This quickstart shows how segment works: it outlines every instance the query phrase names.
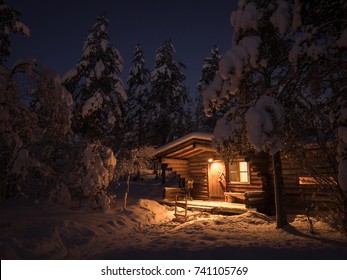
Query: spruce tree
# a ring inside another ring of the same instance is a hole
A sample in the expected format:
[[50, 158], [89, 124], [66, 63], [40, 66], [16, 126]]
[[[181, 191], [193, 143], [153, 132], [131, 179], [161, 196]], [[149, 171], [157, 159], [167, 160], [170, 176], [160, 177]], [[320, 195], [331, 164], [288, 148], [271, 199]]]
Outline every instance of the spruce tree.
[[156, 52], [156, 59], [154, 68], [151, 74], [151, 81], [152, 89], [149, 101], [150, 105], [151, 115], [150, 119], [151, 123], [151, 141], [153, 145], [162, 145], [187, 133], [186, 127], [187, 129], [188, 114], [185, 106], [190, 102], [187, 89], [184, 83], [186, 76], [182, 73], [182, 69], [185, 69], [185, 65], [174, 58], [175, 50], [171, 40], [167, 40]]
[[[222, 147], [225, 143], [227, 148], [241, 146], [244, 151], [245, 135], [257, 149], [265, 149], [274, 155], [274, 172], [280, 159], [276, 151], [281, 149], [288, 159], [293, 160], [298, 167], [307, 172], [319, 182], [321, 190], [328, 192], [339, 207], [333, 210], [335, 216], [340, 216], [340, 222], [335, 219], [334, 224], [343, 222], [346, 230], [346, 192], [347, 186], [345, 176], [346, 166], [346, 139], [342, 136], [346, 128], [345, 113], [346, 101], [346, 62], [347, 28], [344, 16], [347, 10], [347, 4], [342, 1], [296, 1], [255, 0], [240, 3], [238, 10], [232, 13], [231, 20], [234, 30], [232, 48], [220, 59], [219, 74], [204, 92], [206, 111], [211, 114], [214, 109], [219, 110], [231, 100], [235, 103], [229, 107], [229, 111], [217, 124], [215, 139]], [[308, 204], [307, 209], [319, 209], [319, 201], [316, 205]], [[312, 152], [307, 147], [307, 143], [316, 149]], [[278, 100], [282, 104], [283, 109], [277, 104]], [[279, 219], [278, 226], [284, 225]]]
[[212, 82], [215, 77], [217, 70], [218, 72], [219, 61], [221, 57], [219, 49], [215, 44], [211, 50], [211, 55], [205, 58], [199, 82], [198, 81], [197, 88], [199, 93], [197, 98], [195, 115], [196, 121], [195, 127], [197, 131], [204, 132], [213, 132], [214, 127], [215, 127], [218, 116], [215, 114], [209, 117], [206, 116], [204, 112], [203, 97], [202, 93], [206, 88]]
[[7, 57], [9, 57], [11, 53], [10, 40], [10, 35], [17, 33], [21, 34], [27, 37], [31, 34], [27, 26], [20, 21], [19, 20], [20, 12], [13, 8], [9, 6], [7, 6], [3, 0], [0, 0], [0, 43], [1, 41], [0, 48], [0, 64], [3, 64]]
[[118, 149], [123, 135], [124, 102], [126, 101], [127, 97], [122, 80], [120, 76], [123, 69], [123, 60], [118, 50], [111, 44], [109, 35], [107, 31], [109, 20], [103, 15], [98, 17], [89, 34], [84, 44], [82, 57], [74, 69], [70, 70], [63, 78], [65, 86], [73, 95], [75, 104], [73, 126], [74, 132], [90, 141], [100, 140], [102, 144]]
[[[295, 114], [288, 114], [288, 119], [293, 125], [289, 132], [297, 136], [304, 135], [317, 144], [319, 155], [313, 154], [314, 161], [308, 159], [312, 156], [306, 152], [306, 157], [302, 160], [302, 149], [296, 149], [304, 139], [297, 137], [300, 141], [290, 142], [290, 146], [295, 153], [298, 162], [304, 166], [321, 185], [320, 190], [327, 191], [338, 207], [332, 210], [330, 215], [324, 218], [347, 233], [347, 138], [344, 136], [347, 130], [347, 117], [346, 113], [347, 103], [347, 83], [345, 78], [347, 73], [347, 24], [346, 20], [347, 2], [343, 1], [305, 1], [299, 7], [300, 20], [292, 40], [291, 49], [287, 58], [292, 66], [291, 84], [296, 90], [297, 94], [289, 96], [291, 103], [296, 105]], [[315, 209], [327, 206], [322, 203], [315, 202]]]
[[217, 123], [214, 133], [215, 144], [224, 153], [228, 153], [223, 157], [234, 159], [235, 155], [249, 151], [250, 144], [258, 150], [264, 150], [272, 156], [273, 162], [273, 170], [277, 220], [277, 227], [283, 227], [287, 222], [283, 204], [283, 185], [281, 163], [279, 152], [282, 147], [279, 132], [283, 125], [283, 116], [280, 104], [276, 99], [281, 91], [279, 84], [279, 79], [287, 74], [288, 67], [280, 62], [287, 59], [288, 44], [282, 38], [277, 30], [270, 20], [278, 5], [276, 1], [269, 0], [265, 1], [256, 0], [247, 2], [240, 2], [239, 9], [231, 14], [231, 20], [234, 30], [231, 49], [221, 58], [219, 65], [219, 71], [213, 81], [204, 91], [204, 98], [205, 112], [211, 116], [215, 110], [227, 112]]
[[132, 61], [132, 66], [129, 72], [127, 83], [128, 87], [127, 91], [128, 97], [126, 104], [126, 137], [127, 145], [133, 147], [141, 147], [147, 144], [147, 134], [148, 122], [147, 118], [148, 110], [148, 96], [149, 92], [148, 87], [150, 73], [147, 68], [146, 70], [144, 56], [140, 44], [136, 44], [134, 55]]

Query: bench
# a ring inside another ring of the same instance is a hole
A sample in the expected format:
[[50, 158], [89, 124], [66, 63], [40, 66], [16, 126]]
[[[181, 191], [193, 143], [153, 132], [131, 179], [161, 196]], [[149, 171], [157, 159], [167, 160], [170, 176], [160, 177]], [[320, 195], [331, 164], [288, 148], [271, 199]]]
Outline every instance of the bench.
[[242, 202], [243, 202], [245, 198], [245, 194], [244, 193], [230, 192], [224, 192], [224, 198], [225, 202], [231, 202], [229, 203], [236, 202], [238, 200], [242, 200]]
[[184, 196], [191, 200], [193, 200], [190, 193], [193, 188], [193, 185], [194, 181], [192, 180], [188, 180], [184, 187], [164, 187], [163, 190], [162, 195], [163, 199], [172, 200], [177, 200], [177, 197], [184, 197]]
[[179, 194], [181, 190], [181, 188], [172, 186], [170, 187], [165, 187], [163, 188], [162, 197], [163, 199], [172, 200], [174, 201], [177, 194]]

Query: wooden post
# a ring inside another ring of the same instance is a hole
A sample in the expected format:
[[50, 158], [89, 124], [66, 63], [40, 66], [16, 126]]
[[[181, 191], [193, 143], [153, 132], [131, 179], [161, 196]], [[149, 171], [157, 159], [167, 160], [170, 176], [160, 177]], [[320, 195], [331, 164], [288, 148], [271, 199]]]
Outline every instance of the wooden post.
[[283, 186], [284, 188], [283, 181], [282, 166], [281, 162], [280, 151], [277, 151], [272, 157], [273, 164], [274, 186], [275, 203], [276, 213], [276, 222], [277, 228], [281, 228], [286, 225], [287, 225], [287, 216], [284, 208], [283, 193]]
[[226, 182], [225, 187], [225, 191], [228, 191], [228, 187], [230, 180], [230, 160], [229, 158], [224, 161], [225, 167], [225, 180]]
[[187, 195], [184, 196], [185, 200], [185, 220], [187, 220]]
[[123, 210], [124, 211], [128, 210], [127, 209], [127, 199], [129, 194], [130, 188], [130, 179], [131, 175], [132, 174], [128, 173], [127, 178], [127, 185], [124, 195]]

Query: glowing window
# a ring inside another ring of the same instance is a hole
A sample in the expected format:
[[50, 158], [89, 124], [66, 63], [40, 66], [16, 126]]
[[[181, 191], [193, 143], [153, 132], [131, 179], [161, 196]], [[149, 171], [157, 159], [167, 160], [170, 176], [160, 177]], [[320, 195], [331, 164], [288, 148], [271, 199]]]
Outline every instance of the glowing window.
[[230, 164], [230, 166], [229, 170], [230, 170], [229, 174], [230, 182], [243, 183], [249, 183], [249, 166], [247, 162], [237, 162]]
[[334, 178], [332, 177], [321, 178], [321, 180], [317, 180], [316, 178], [309, 176], [300, 176], [299, 179], [299, 185], [312, 185], [327, 184], [331, 184], [335, 185], [337, 184]]
[[311, 177], [299, 177], [299, 184], [301, 185], [305, 185], [318, 184], [317, 180], [315, 178]]

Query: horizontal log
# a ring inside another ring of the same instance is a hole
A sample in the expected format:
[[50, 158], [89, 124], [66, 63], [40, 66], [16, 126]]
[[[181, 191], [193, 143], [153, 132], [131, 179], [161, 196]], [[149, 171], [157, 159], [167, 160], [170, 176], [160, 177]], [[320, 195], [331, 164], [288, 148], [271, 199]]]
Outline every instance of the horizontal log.
[[261, 185], [262, 187], [263, 183], [262, 181], [259, 177], [253, 178], [255, 177], [251, 177], [250, 181], [251, 183], [251, 185]]
[[224, 192], [224, 197], [228, 197], [237, 198], [242, 200], [245, 199], [244, 193], [230, 192]]
[[188, 166], [191, 168], [206, 168], [208, 166], [208, 162], [207, 160], [205, 161], [197, 162], [193, 163], [195, 162], [189, 162]]
[[284, 184], [284, 189], [293, 188], [298, 188], [299, 187], [297, 183], [290, 183], [286, 182], [288, 183]]
[[303, 174], [308, 174], [310, 173], [309, 170], [313, 170], [317, 171], [322, 172], [325, 174], [327, 173], [328, 174], [331, 169], [331, 167], [330, 166], [320, 165], [319, 162], [314, 162], [316, 163], [311, 163], [311, 167], [307, 165], [305, 169], [295, 165], [290, 165], [282, 164], [282, 170], [285, 171], [289, 171], [291, 172], [295, 171], [296, 173]]
[[203, 188], [203, 189], [207, 188], [207, 184], [204, 184], [198, 183], [194, 181], [194, 187], [195, 189], [199, 189]]
[[242, 184], [231, 183], [227, 184], [228, 187], [237, 188], [261, 188], [262, 186], [262, 184]]
[[196, 184], [200, 184], [207, 185], [208, 183], [208, 182], [207, 178], [199, 176], [197, 177], [198, 176], [194, 176], [194, 174], [190, 174], [190, 177], [193, 179]]
[[208, 160], [203, 160], [205, 161], [193, 162], [189, 162], [188, 164], [190, 168], [191, 168], [207, 167], [208, 165]]
[[208, 159], [212, 158], [216, 160], [220, 160], [220, 158], [217, 158], [216, 154], [210, 153], [209, 154], [205, 154], [201, 155], [201, 154], [195, 157], [190, 158], [189, 161], [190, 165], [192, 162], [192, 164], [197, 163], [203, 163], [203, 162], [207, 163], [208, 161]]
[[209, 199], [208, 196], [193, 196], [193, 199], [198, 200], [208, 200]]
[[207, 180], [208, 178], [207, 174], [198, 173], [190, 172], [190, 174], [198, 180], [203, 181]]
[[207, 180], [205, 180], [201, 178], [202, 179], [198, 178], [193, 177], [195, 176], [190, 176], [190, 179], [191, 177], [194, 181], [194, 185], [202, 185], [207, 186], [208, 184]]
[[206, 187], [209, 187], [205, 184], [206, 185], [202, 184], [195, 184], [194, 182], [194, 189], [197, 190], [205, 190], [209, 189]]
[[227, 187], [227, 191], [234, 192], [240, 192], [253, 191], [257, 191], [262, 190], [262, 188], [254, 187], [247, 187], [241, 188], [243, 187]]
[[210, 152], [214, 153], [215, 151], [211, 145], [201, 144], [194, 144], [194, 147], [197, 149], [201, 150], [205, 152]]
[[208, 176], [207, 178], [207, 174], [196, 173], [190, 172], [191, 176], [195, 178], [196, 180], [203, 181], [207, 180]]
[[203, 174], [207, 174], [207, 167], [203, 167], [205, 168], [189, 168], [190, 173], [191, 172]]
[[187, 173], [188, 174], [189, 173], [188, 169], [182, 168], [172, 168], [173, 173], [174, 172], [181, 173]]
[[181, 164], [179, 165], [183, 164], [188, 165], [188, 160], [177, 159], [169, 158], [162, 158], [161, 161], [161, 163], [174, 164]]
[[188, 163], [184, 164], [180, 163], [168, 163], [168, 167], [173, 167], [171, 168], [177, 167], [181, 167], [188, 168], [189, 164], [188, 166]]
[[177, 194], [181, 191], [181, 188], [175, 187], [164, 187], [162, 191], [162, 195], [163, 199], [174, 199]]
[[196, 184], [194, 181], [194, 189], [207, 189], [207, 185], [205, 184]]
[[245, 204], [248, 205], [253, 205], [268, 204], [270, 203], [269, 199], [257, 198], [251, 198], [253, 199], [246, 198], [244, 201]]
[[338, 203], [338, 201], [330, 198], [326, 196], [322, 196], [314, 195], [316, 196], [310, 195], [295, 195], [297, 196], [291, 195], [285, 195], [286, 198], [289, 199], [300, 201], [303, 203], [306, 201], [309, 202], [323, 202], [334, 203]]
[[283, 182], [286, 182], [288, 184], [299, 184], [299, 177], [295, 175], [283, 175]]
[[266, 199], [263, 197], [246, 197], [245, 199], [245, 203], [251, 204], [253, 203], [264, 202]]
[[170, 164], [169, 163], [168, 168], [177, 169], [187, 169], [188, 171], [189, 167], [188, 165], [172, 165]]
[[205, 192], [206, 191], [207, 193], [207, 186], [198, 185], [197, 187], [195, 184], [193, 190], [197, 192], [198, 191], [204, 191]]
[[264, 197], [262, 198], [266, 197], [266, 192], [262, 191], [246, 191], [244, 194], [245, 198], [258, 197]]
[[304, 195], [313, 195], [313, 194], [317, 195], [328, 196], [327, 192], [321, 191], [314, 190], [316, 191], [308, 190], [300, 190], [302, 191], [294, 190], [284, 190], [284, 194], [287, 195], [293, 195], [298, 196], [303, 194]]
[[180, 178], [189, 178], [190, 177], [188, 173], [180, 173], [174, 172], [175, 175]]
[[245, 191], [253, 191], [262, 190], [263, 185], [261, 184], [227, 184], [227, 188], [229, 189], [233, 189], [235, 190], [239, 189]]
[[312, 192], [315, 191], [329, 192], [330, 189], [322, 186], [312, 185], [289, 185], [291, 186], [286, 186], [284, 187], [284, 191], [289, 191], [287, 192], [294, 191], [292, 192], [312, 191]]
[[188, 173], [193, 174], [191, 175], [197, 178], [202, 178], [206, 179], [208, 175], [206, 171], [206, 173], [202, 172], [191, 171]]
[[208, 190], [206, 189], [199, 189], [193, 188], [192, 193], [199, 194], [203, 194], [204, 195], [208, 193]]

